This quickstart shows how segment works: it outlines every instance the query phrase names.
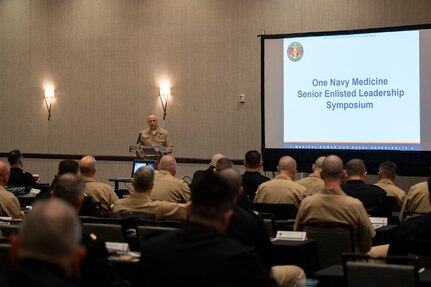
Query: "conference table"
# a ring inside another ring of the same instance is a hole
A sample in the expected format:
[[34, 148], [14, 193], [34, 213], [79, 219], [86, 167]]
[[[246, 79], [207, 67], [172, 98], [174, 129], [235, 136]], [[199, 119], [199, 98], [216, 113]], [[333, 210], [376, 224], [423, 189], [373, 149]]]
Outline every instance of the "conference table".
[[[275, 253], [275, 265], [296, 265], [301, 267], [306, 272], [307, 276], [310, 276], [316, 272], [319, 268], [319, 264], [317, 255], [317, 241], [315, 240], [296, 241], [286, 240], [274, 240], [272, 243]], [[113, 264], [115, 268], [123, 278], [132, 282], [139, 273], [139, 262], [136, 260], [120, 260], [114, 257], [110, 257], [110, 260]]]
[[120, 178], [113, 178], [109, 179], [109, 181], [114, 182], [114, 190], [118, 197], [121, 198], [124, 196], [122, 195], [124, 194], [120, 193], [119, 184], [122, 183], [131, 183], [132, 179], [133, 178], [118, 177]]
[[296, 265], [302, 268], [305, 272], [308, 277], [315, 273], [319, 268], [318, 248], [317, 241], [313, 239], [309, 239], [304, 241], [288, 240], [275, 240], [271, 242], [273, 246], [275, 255], [275, 265]]
[[[317, 278], [319, 281], [319, 287], [345, 287], [345, 283], [343, 265], [338, 263], [337, 265], [333, 265], [318, 271], [314, 273], [314, 278]], [[431, 287], [431, 270], [427, 269], [420, 273], [419, 278], [419, 286], [424, 287]]]

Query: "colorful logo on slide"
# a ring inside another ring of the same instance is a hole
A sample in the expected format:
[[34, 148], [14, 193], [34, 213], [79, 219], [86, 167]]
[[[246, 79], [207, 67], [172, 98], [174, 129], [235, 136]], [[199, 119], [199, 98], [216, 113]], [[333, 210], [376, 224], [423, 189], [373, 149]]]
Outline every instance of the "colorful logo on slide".
[[288, 46], [287, 51], [287, 56], [288, 56], [290, 60], [295, 62], [300, 60], [302, 58], [304, 51], [303, 46], [298, 42], [293, 42]]

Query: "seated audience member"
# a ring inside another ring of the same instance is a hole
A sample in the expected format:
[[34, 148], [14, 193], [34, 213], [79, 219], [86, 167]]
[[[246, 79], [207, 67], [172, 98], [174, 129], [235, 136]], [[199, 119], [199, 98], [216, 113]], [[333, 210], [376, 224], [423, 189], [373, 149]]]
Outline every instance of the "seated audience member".
[[179, 203], [187, 203], [190, 199], [190, 189], [186, 183], [182, 180], [175, 177], [176, 171], [176, 162], [175, 158], [169, 155], [164, 155], [160, 160], [158, 167], [158, 171], [156, 175], [155, 174], [154, 186], [152, 190], [150, 198], [153, 200], [160, 200]]
[[[80, 286], [84, 286], [91, 287], [96, 286], [121, 287], [130, 286], [129, 282], [125, 281], [119, 276], [114, 267], [107, 259], [109, 255], [104, 241], [97, 239], [97, 235], [82, 232], [82, 239], [81, 243], [87, 248], [86, 256], [81, 265], [79, 275], [76, 279]], [[58, 177], [51, 197], [60, 199], [66, 202], [75, 209], [77, 215], [84, 201], [84, 197], [85, 183], [76, 175], [69, 172]]]
[[153, 201], [150, 197], [152, 189], [154, 185], [154, 169], [150, 167], [145, 166], [138, 169], [134, 175], [132, 180], [132, 184], [134, 189], [133, 193], [129, 197], [120, 199], [115, 203], [113, 210], [115, 212], [143, 212], [151, 214], [154, 214], [156, 219], [186, 220], [186, 212], [185, 205], [163, 201]]
[[[51, 184], [51, 188], [49, 190], [40, 192], [36, 198], [37, 200], [49, 198], [53, 189], [55, 188], [55, 185], [59, 177], [60, 177], [64, 174], [69, 173], [76, 175], [78, 175], [79, 171], [79, 165], [77, 161], [71, 160], [62, 160], [59, 164], [57, 173], [54, 179]], [[81, 207], [79, 216], [93, 216], [97, 217], [102, 215], [101, 211], [87, 194], [84, 193], [84, 200]]]
[[[216, 163], [215, 171], [214, 172], [215, 174], [219, 174], [224, 170], [233, 168], [233, 162], [229, 159], [225, 157], [224, 158], [220, 158]], [[250, 212], [253, 212], [252, 205], [248, 197], [245, 193], [243, 189], [242, 189], [240, 194], [236, 201], [237, 205], [241, 206], [241, 207]]]
[[27, 216], [23, 223], [18, 236], [12, 237], [12, 249], [18, 260], [13, 267], [11, 272], [7, 273], [7, 283], [11, 286], [47, 286], [51, 287], [64, 286], [77, 286], [72, 283], [72, 276], [76, 275], [77, 270], [75, 269], [85, 255], [85, 248], [80, 244], [81, 236], [81, 227], [79, 219], [75, 211], [62, 200], [53, 199], [36, 203], [31, 211]]
[[320, 222], [347, 224], [352, 226], [354, 234], [356, 246], [355, 245], [356, 252], [365, 253], [370, 251], [372, 242], [375, 232], [362, 203], [357, 199], [349, 196], [339, 187], [344, 174], [342, 161], [338, 156], [330, 155], [322, 163], [321, 177], [324, 182], [324, 189], [320, 192], [306, 198], [302, 202], [299, 208], [294, 226], [294, 230], [301, 231], [301, 224]]
[[250, 150], [245, 154], [245, 158], [244, 162], [245, 170], [244, 174], [242, 175], [243, 187], [244, 191], [248, 196], [251, 201], [253, 201], [255, 197], [256, 191], [259, 185], [265, 182], [271, 180], [267, 177], [262, 175], [259, 171], [262, 169], [263, 163], [261, 155], [258, 151], [254, 150]]
[[19, 150], [14, 150], [9, 152], [7, 158], [10, 165], [10, 176], [8, 181], [6, 185], [8, 186], [19, 187], [25, 186], [29, 191], [33, 187], [37, 185], [31, 173], [27, 172], [23, 170], [23, 156]]
[[253, 249], [241, 244], [236, 240], [225, 234], [232, 212], [234, 197], [233, 191], [225, 181], [217, 175], [207, 174], [197, 183], [192, 191], [191, 203], [188, 207], [189, 223], [179, 230], [156, 237], [145, 242], [142, 249], [142, 254], [140, 276], [136, 286], [274, 286], [275, 282], [270, 279], [269, 273]]
[[345, 168], [347, 178], [345, 183], [340, 188], [348, 195], [356, 198], [360, 200], [369, 214], [373, 216], [390, 218], [392, 214], [390, 207], [386, 198], [386, 192], [381, 188], [375, 185], [367, 184], [365, 181], [367, 173], [364, 162], [360, 159], [352, 159], [346, 163]]
[[[399, 226], [397, 231], [391, 241], [389, 246], [388, 255], [407, 255], [411, 254], [431, 256], [431, 213], [427, 213], [427, 214], [402, 222]], [[431, 205], [431, 176], [427, 182], [428, 193], [427, 197]]]
[[8, 164], [3, 161], [0, 161], [0, 212], [1, 216], [6, 216], [11, 217], [14, 219], [21, 219], [24, 217], [22, 211], [21, 213], [20, 204], [18, 200], [13, 193], [7, 191], [4, 187], [8, 181], [10, 173], [10, 169]]
[[[294, 265], [284, 266], [275, 266], [275, 261], [272, 244], [265, 228], [263, 221], [256, 214], [248, 212], [236, 204], [234, 204], [232, 217], [227, 229], [227, 233], [246, 245], [253, 247], [260, 258], [276, 282], [281, 286], [295, 286], [295, 282], [300, 279], [305, 279], [305, 272], [300, 268]], [[239, 198], [242, 192], [242, 178], [240, 174], [237, 170], [231, 168], [220, 171], [220, 176], [225, 179], [234, 191], [235, 201]]]
[[94, 157], [89, 154], [81, 159], [79, 165], [79, 169], [81, 174], [81, 178], [86, 184], [85, 193], [96, 203], [100, 204], [102, 210], [106, 212], [111, 211], [114, 204], [118, 199], [118, 197], [111, 186], [107, 184], [95, 181], [94, 176], [96, 172], [96, 161]]
[[206, 174], [215, 172], [215, 169], [217, 161], [221, 158], [222, 158], [226, 157], [222, 154], [218, 153], [212, 156], [208, 169], [204, 170], [200, 170], [196, 171], [193, 175], [192, 182], [190, 186], [191, 187], [199, 181], [202, 176], [203, 178]]
[[307, 189], [307, 195], [311, 195], [320, 192], [324, 187], [324, 183], [320, 176], [321, 166], [325, 158], [324, 156], [320, 156], [315, 162], [312, 166], [312, 171], [313, 171], [309, 176], [302, 179], [296, 181], [296, 184], [297, 183], [303, 186]]
[[228, 168], [232, 168], [233, 166], [233, 161], [228, 158], [224, 157], [222, 158], [221, 158], [216, 162], [215, 171], [213, 172], [218, 173], [219, 173], [223, 170]]
[[390, 161], [385, 161], [380, 164], [379, 168], [378, 177], [379, 175], [379, 180], [375, 185], [385, 190], [387, 196], [395, 197], [397, 200], [400, 207], [402, 204], [406, 195], [405, 191], [401, 189], [394, 184], [394, 181], [396, 177], [397, 166], [394, 162]]
[[[401, 209], [400, 216], [400, 221], [405, 220], [409, 215], [409, 213], [427, 213], [431, 212], [431, 205], [428, 198], [429, 196], [428, 192], [429, 184], [427, 181], [425, 181], [414, 185], [410, 188], [404, 200], [403, 205]], [[414, 217], [414, 214], [410, 215]]]
[[280, 159], [277, 168], [279, 175], [268, 181], [262, 184], [258, 187], [254, 201], [258, 203], [288, 204], [294, 204], [297, 208], [306, 195], [306, 188], [299, 184], [293, 181], [296, 174], [296, 160], [289, 156], [285, 156]]

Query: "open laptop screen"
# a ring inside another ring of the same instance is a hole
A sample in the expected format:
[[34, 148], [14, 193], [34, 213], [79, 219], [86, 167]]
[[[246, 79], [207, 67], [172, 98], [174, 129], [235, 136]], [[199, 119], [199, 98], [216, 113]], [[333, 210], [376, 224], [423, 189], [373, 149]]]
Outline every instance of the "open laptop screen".
[[135, 159], [133, 163], [132, 172], [131, 177], [134, 177], [133, 176], [138, 169], [144, 166], [149, 166], [153, 168], [154, 170], [155, 166], [155, 161], [149, 160]]

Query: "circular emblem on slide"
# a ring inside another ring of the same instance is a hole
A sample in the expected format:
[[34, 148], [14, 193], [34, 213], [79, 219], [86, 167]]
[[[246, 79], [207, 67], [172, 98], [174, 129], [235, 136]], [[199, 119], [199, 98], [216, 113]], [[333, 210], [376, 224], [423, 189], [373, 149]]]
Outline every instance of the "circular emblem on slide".
[[287, 51], [287, 55], [290, 60], [295, 62], [300, 60], [302, 58], [304, 51], [303, 46], [298, 42], [293, 42], [288, 46]]

